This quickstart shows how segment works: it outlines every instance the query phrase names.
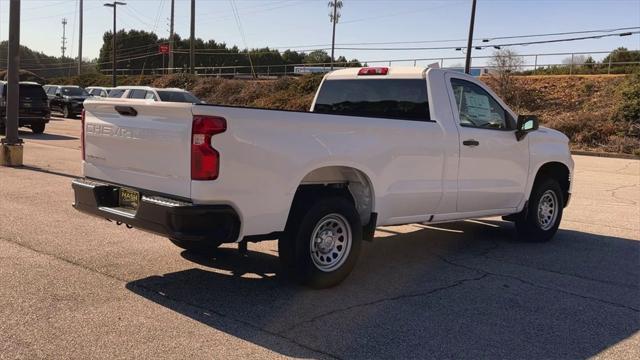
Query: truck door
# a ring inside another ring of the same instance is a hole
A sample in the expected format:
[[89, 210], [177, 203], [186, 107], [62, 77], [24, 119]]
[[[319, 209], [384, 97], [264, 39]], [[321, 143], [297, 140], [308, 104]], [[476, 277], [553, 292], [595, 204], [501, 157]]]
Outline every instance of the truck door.
[[450, 100], [459, 133], [460, 158], [458, 176], [458, 189], [457, 212], [462, 213], [488, 210], [515, 209], [522, 200], [529, 168], [528, 136], [519, 142], [515, 135], [516, 117], [483, 85], [474, 79], [449, 74], [446, 81], [450, 96]]

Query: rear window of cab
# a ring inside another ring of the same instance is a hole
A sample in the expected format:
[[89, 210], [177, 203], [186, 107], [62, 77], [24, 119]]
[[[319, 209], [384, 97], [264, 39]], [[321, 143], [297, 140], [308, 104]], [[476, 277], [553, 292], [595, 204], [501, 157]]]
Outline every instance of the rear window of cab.
[[348, 80], [325, 80], [320, 89], [313, 111], [317, 113], [367, 117], [376, 117], [402, 120], [425, 121], [430, 121], [426, 79], [350, 79]]

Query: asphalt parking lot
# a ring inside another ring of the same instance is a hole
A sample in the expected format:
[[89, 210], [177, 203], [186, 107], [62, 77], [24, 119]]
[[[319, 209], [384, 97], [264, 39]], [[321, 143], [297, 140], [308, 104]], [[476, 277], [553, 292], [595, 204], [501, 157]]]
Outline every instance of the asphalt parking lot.
[[418, 224], [378, 229], [375, 242], [365, 243], [356, 269], [340, 287], [319, 291], [295, 286], [278, 276], [279, 265], [275, 241], [249, 245], [249, 256], [242, 257], [229, 245], [210, 257], [197, 257], [174, 246], [166, 239], [79, 214], [72, 207], [71, 179], [80, 174], [79, 121], [54, 118], [43, 135], [32, 135], [28, 129], [20, 133], [26, 139], [24, 168], [0, 168], [0, 358], [284, 358], [509, 358], [537, 358], [568, 359], [592, 357], [624, 359], [640, 359], [640, 161], [577, 156], [573, 197], [556, 238], [548, 244], [529, 244], [516, 241], [512, 225], [495, 218], [428, 226]]

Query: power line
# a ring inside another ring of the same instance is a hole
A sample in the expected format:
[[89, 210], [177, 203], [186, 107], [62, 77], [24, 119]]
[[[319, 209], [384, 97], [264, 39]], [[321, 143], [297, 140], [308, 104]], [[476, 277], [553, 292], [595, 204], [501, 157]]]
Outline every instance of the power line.
[[[485, 37], [479, 37], [473, 39], [476, 41], [481, 41], [485, 42], [493, 40], [523, 38], [539, 37], [569, 35], [591, 33], [608, 32], [630, 30], [640, 29], [640, 27], [621, 27], [621, 28], [594, 30], [587, 30], [566, 32], [539, 34], [519, 35], [507, 36]], [[411, 41], [401, 41], [379, 42], [369, 42], [347, 43], [337, 43], [336, 45], [342, 46], [359, 45], [383, 45], [406, 44], [417, 44], [436, 43], [459, 42], [465, 41], [468, 39], [458, 39], [423, 40]], [[291, 46], [277, 46], [271, 48], [278, 49], [290, 49], [316, 47], [327, 47], [331, 45], [327, 43], [325, 44], [299, 45]]]
[[[510, 46], [524, 46], [528, 45], [552, 43], [576, 41], [582, 40], [595, 39], [617, 36], [627, 36], [640, 33], [640, 31], [630, 31], [632, 32], [627, 32], [611, 34], [606, 34], [590, 36], [548, 40], [543, 40], [527, 42], [511, 43], [507, 43], [487, 45], [473, 46], [477, 49], [507, 47]], [[347, 50], [374, 51], [391, 51], [400, 50], [404, 51], [425, 50], [450, 50], [452, 49], [457, 50], [461, 47], [448, 46], [443, 47], [402, 47], [384, 48], [376, 47], [378, 48], [355, 47], [336, 47], [336, 49]], [[328, 48], [324, 48], [323, 50], [328, 50]]]
[[[245, 48], [248, 48], [246, 39], [245, 35], [236, 5], [234, 0], [229, 0], [236, 20], [236, 23], [239, 29]], [[252, 60], [251, 55], [250, 53], [246, 53], [250, 64], [252, 75], [254, 77], [256, 77]]]

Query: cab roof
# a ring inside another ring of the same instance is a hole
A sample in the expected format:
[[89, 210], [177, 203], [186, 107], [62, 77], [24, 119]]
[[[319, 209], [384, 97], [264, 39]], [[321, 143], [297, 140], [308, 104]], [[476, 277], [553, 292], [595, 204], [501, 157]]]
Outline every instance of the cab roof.
[[[376, 66], [372, 66], [368, 67], [360, 67], [348, 68], [336, 70], [327, 74], [325, 80], [345, 79], [424, 79], [426, 74], [427, 68], [423, 67], [398, 67]], [[383, 75], [378, 74], [374, 75], [361, 75], [357, 74], [363, 69], [387, 69], [387, 73]]]
[[127, 89], [147, 90], [157, 90], [155, 91], [162, 90], [175, 91], [186, 92], [186, 90], [178, 88], [158, 88], [147, 86], [133, 86], [121, 85], [123, 86], [118, 86], [114, 89], [122, 89], [129, 90]]

